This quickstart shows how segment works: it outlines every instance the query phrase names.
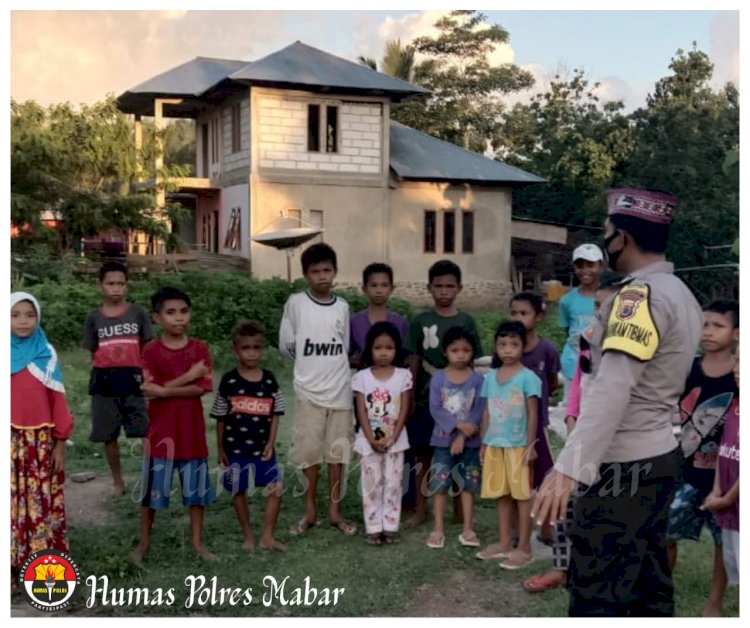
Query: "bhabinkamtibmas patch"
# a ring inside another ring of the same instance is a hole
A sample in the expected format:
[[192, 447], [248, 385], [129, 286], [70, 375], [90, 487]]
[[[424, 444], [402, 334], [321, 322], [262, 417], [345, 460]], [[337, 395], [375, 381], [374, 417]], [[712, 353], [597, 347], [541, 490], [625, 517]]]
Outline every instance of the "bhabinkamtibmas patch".
[[659, 345], [659, 334], [651, 314], [649, 303], [649, 285], [631, 285], [623, 287], [615, 297], [609, 318], [603, 347], [604, 351], [613, 350], [625, 353], [643, 362], [652, 359]]

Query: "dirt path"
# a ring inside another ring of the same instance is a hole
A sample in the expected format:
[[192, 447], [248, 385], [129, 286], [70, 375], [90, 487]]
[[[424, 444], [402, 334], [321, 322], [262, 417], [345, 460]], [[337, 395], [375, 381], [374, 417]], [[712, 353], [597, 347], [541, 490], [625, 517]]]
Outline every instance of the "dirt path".
[[506, 584], [484, 578], [470, 571], [446, 571], [446, 579], [440, 582], [422, 584], [414, 591], [414, 596], [408, 606], [401, 611], [400, 616], [417, 617], [510, 617], [518, 615], [520, 608], [518, 600], [520, 596], [518, 583]]
[[114, 521], [114, 516], [109, 503], [112, 499], [111, 493], [112, 481], [109, 475], [102, 474], [87, 482], [73, 482], [69, 477], [66, 481], [64, 489], [65, 494], [66, 517], [69, 526], [76, 527], [108, 525]]
[[[511, 579], [506, 582], [484, 578], [480, 574], [467, 570], [446, 570], [446, 579], [422, 584], [414, 592], [414, 596], [408, 604], [398, 615], [408, 617], [506, 617], [523, 616], [524, 603], [521, 597], [525, 594], [521, 589], [518, 579]], [[548, 568], [552, 555], [552, 549], [538, 542], [533, 534], [532, 539], [532, 550], [541, 570]]]

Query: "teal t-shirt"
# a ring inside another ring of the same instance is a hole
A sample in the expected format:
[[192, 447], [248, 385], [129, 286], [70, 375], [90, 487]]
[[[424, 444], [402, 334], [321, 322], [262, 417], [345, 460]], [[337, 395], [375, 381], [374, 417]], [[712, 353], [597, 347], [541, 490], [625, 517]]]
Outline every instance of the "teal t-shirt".
[[495, 447], [526, 447], [528, 440], [527, 428], [528, 424], [528, 415], [526, 402], [528, 397], [541, 397], [542, 383], [538, 376], [526, 367], [505, 382], [499, 382], [497, 377], [498, 369], [492, 369], [486, 374], [480, 395], [487, 399], [487, 406], [489, 413], [489, 425], [483, 440], [484, 444]]
[[595, 317], [595, 301], [593, 296], [586, 296], [581, 294], [579, 288], [575, 288], [564, 295], [560, 301], [559, 314], [559, 326], [568, 329], [568, 336], [561, 357], [561, 366], [564, 377], [568, 379], [573, 379], [578, 361], [580, 336], [587, 328], [593, 324]]
[[[453, 327], [465, 327], [476, 337], [477, 352], [476, 358], [482, 356], [481, 342], [475, 321], [472, 316], [464, 312], [460, 311], [454, 316], [447, 317], [438, 315], [433, 308], [420, 313], [412, 319], [404, 346], [406, 350], [419, 356], [436, 370], [444, 368], [447, 363], [442, 350], [442, 339], [446, 332]], [[415, 388], [416, 402], [420, 405], [429, 406], [429, 387], [431, 375], [421, 367]]]

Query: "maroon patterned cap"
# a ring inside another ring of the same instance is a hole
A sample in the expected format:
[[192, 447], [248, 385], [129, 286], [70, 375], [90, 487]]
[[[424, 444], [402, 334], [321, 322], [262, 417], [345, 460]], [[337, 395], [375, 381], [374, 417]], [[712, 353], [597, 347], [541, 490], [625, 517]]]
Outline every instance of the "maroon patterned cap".
[[677, 198], [668, 193], [654, 190], [650, 190], [626, 188], [620, 188], [607, 191], [607, 199], [608, 215], [628, 215], [655, 223], [668, 225], [671, 221], [672, 214], [676, 206]]

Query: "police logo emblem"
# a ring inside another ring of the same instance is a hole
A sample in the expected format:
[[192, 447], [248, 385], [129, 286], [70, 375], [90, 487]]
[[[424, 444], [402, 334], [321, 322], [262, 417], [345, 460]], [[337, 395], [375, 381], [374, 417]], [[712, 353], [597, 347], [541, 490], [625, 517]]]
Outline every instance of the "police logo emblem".
[[67, 553], [52, 549], [47, 549], [33, 553], [24, 564], [20, 571], [19, 578], [22, 591], [28, 603], [36, 609], [45, 612], [53, 612], [67, 608], [81, 593], [81, 580], [79, 567]]
[[619, 306], [616, 315], [619, 320], [628, 320], [634, 317], [639, 305], [647, 298], [647, 294], [641, 290], [631, 289], [625, 289], [619, 293]]

